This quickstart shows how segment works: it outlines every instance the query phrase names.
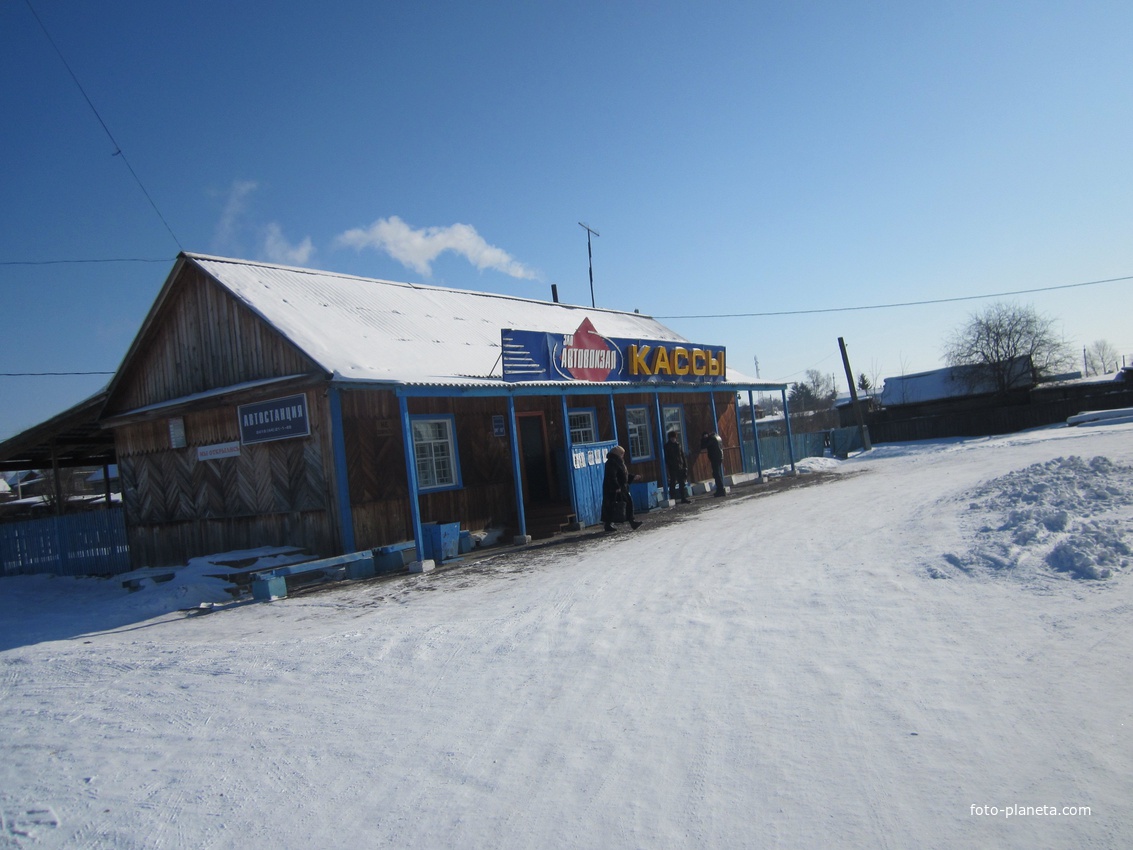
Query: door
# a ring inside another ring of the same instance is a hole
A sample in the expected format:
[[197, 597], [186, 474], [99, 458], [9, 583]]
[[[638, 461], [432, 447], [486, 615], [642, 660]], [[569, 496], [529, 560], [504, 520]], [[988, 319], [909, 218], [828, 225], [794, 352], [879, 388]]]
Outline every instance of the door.
[[521, 461], [525, 483], [524, 491], [528, 502], [547, 502], [551, 500], [550, 456], [548, 452], [545, 420], [542, 412], [517, 413], [520, 442]]

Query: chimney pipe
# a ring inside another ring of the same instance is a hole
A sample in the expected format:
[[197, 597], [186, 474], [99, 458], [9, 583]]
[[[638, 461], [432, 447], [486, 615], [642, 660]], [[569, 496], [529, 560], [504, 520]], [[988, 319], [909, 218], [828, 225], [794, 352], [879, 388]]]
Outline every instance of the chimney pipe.
[[559, 299], [558, 295], [557, 286], [556, 284], [551, 284], [552, 299], [554, 303], [559, 303]]

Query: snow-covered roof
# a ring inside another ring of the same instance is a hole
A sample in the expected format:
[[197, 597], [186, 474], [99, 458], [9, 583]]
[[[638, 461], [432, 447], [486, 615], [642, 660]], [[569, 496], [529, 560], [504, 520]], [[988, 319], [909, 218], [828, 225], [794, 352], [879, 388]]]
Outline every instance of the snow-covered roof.
[[[983, 368], [974, 366], [957, 366], [894, 377], [885, 377], [879, 402], [884, 406], [912, 404], [993, 392], [998, 388]], [[1017, 357], [1012, 360], [1009, 366], [1008, 375], [1011, 385], [1020, 387], [1031, 385], [1031, 362], [1029, 357]]]
[[342, 274], [191, 254], [186, 256], [332, 375], [348, 381], [418, 384], [471, 385], [502, 382], [501, 328], [571, 334], [589, 317], [597, 332], [605, 337], [680, 342], [689, 341], [647, 315], [477, 292], [365, 278]]

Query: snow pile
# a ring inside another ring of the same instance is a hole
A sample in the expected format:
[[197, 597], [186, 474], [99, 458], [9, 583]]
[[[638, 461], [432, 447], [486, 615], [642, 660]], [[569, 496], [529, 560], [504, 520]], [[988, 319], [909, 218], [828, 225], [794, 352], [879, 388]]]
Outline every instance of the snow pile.
[[828, 472], [839, 471], [842, 466], [842, 462], [835, 458], [823, 457], [807, 457], [796, 462], [796, 467], [800, 473]]
[[[1127, 541], [1133, 538], [1133, 525], [1128, 508], [1133, 504], [1133, 468], [1100, 456], [1088, 460], [1072, 455], [1034, 464], [990, 481], [967, 494], [975, 526], [975, 546], [965, 555], [945, 554], [946, 562], [968, 573], [980, 571], [1010, 571], [1029, 577], [1052, 570], [1081, 579], [1106, 579], [1129, 566], [1133, 549]], [[937, 578], [947, 575], [934, 567], [928, 569]]]
[[[185, 566], [165, 568], [143, 568], [106, 579], [83, 579], [88, 583], [96, 586], [105, 610], [114, 610], [124, 617], [148, 618], [179, 611], [189, 611], [233, 602], [238, 593], [233, 578], [236, 574], [256, 570], [267, 570], [312, 559], [310, 554], [294, 547], [262, 547], [255, 549], [233, 551], [190, 559]], [[57, 584], [52, 587], [56, 593], [60, 590]]]

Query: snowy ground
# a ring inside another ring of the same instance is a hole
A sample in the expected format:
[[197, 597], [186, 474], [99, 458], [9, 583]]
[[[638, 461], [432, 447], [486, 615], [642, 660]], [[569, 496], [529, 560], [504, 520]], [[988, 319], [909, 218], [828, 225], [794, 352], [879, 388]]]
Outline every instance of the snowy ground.
[[647, 518], [643, 529], [499, 558], [439, 573], [352, 584], [275, 602], [235, 605], [192, 617], [178, 610], [227, 595], [198, 565], [132, 595], [112, 581], [25, 577], [0, 580], [0, 848], [602, 848], [1133, 848], [1133, 423], [1114, 422], [987, 439], [887, 446], [848, 461], [811, 464], [832, 474], [815, 486], [700, 503], [683, 523]]

